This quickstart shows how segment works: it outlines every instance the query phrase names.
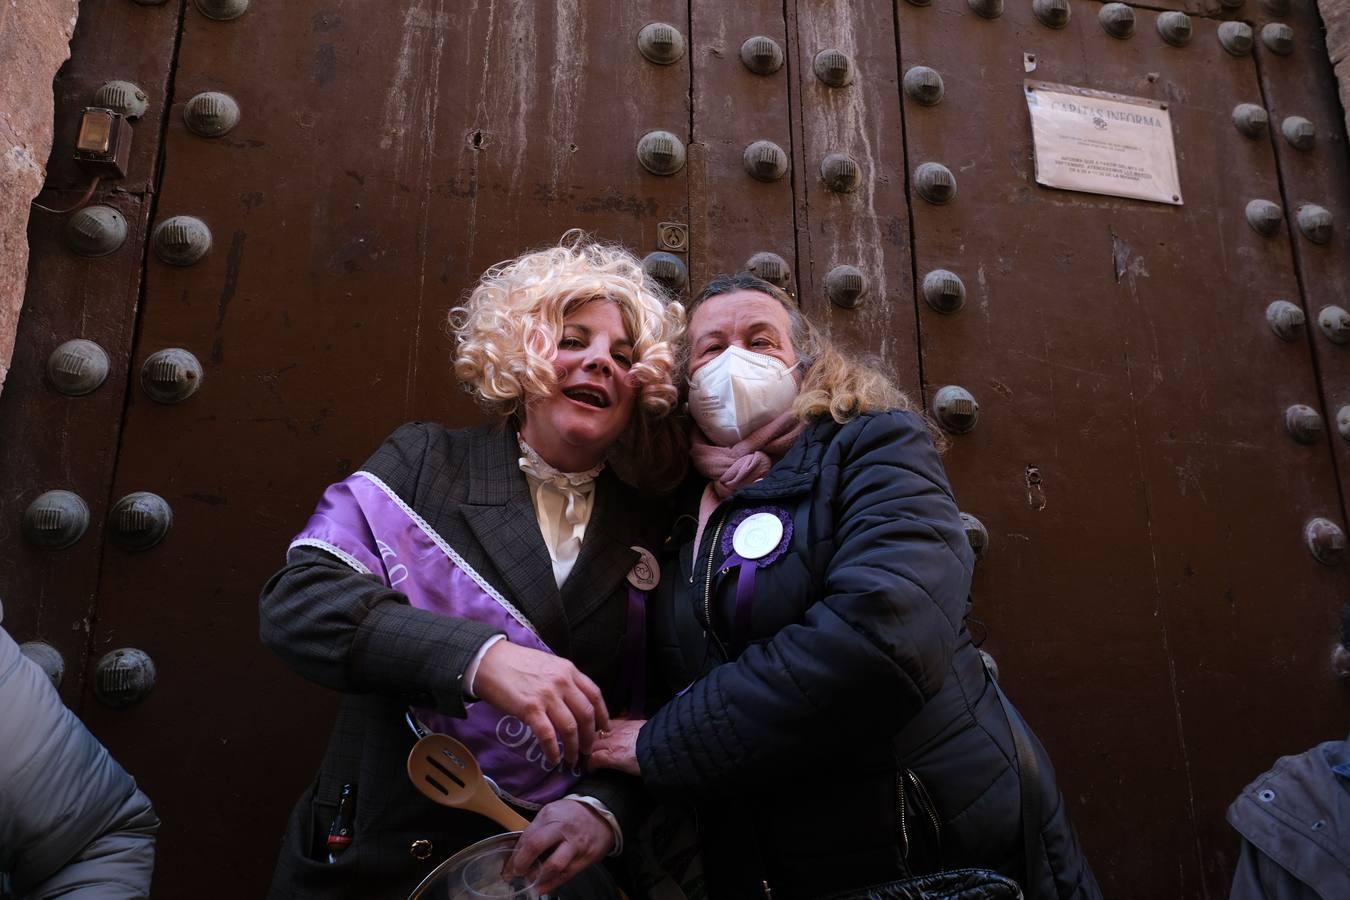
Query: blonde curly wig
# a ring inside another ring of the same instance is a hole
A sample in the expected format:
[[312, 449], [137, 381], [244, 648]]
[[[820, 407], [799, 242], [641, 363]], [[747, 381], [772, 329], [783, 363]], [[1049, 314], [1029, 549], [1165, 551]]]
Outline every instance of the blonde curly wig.
[[616, 305], [633, 347], [634, 364], [629, 371], [638, 395], [638, 411], [618, 447], [636, 463], [643, 453], [667, 455], [653, 446], [654, 423], [677, 406], [676, 345], [684, 326], [683, 308], [676, 302], [667, 303], [661, 289], [645, 275], [640, 260], [621, 247], [596, 241], [580, 230], [571, 230], [557, 244], [494, 265], [485, 272], [463, 303], [450, 311], [449, 323], [456, 345], [453, 370], [462, 387], [476, 394], [482, 406], [500, 416], [522, 415], [532, 401], [549, 397], [558, 385], [553, 363], [566, 316], [587, 303], [603, 299]]

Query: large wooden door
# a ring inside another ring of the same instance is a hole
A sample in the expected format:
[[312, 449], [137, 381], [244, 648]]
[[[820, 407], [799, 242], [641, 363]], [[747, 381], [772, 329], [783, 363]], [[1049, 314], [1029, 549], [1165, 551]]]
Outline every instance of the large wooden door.
[[[946, 463], [962, 505], [990, 535], [975, 581], [975, 630], [1001, 666], [1003, 682], [1051, 751], [1072, 814], [1108, 896], [1225, 897], [1237, 842], [1222, 820], [1227, 801], [1276, 757], [1343, 734], [1347, 702], [1326, 667], [1346, 569], [1317, 563], [1303, 542], [1306, 522], [1320, 516], [1344, 527], [1349, 444], [1336, 432], [1337, 411], [1350, 403], [1347, 356], [1315, 324], [1349, 279], [1350, 162], [1311, 8], [1219, 12], [1218, 3], [1165, 4], [1191, 12], [1188, 46], [1164, 43], [1154, 9], [1134, 8], [1135, 35], [1116, 40], [1098, 24], [1099, 3], [1071, 0], [1067, 27], [1052, 30], [1022, 1], [987, 20], [963, 0], [712, 2], [342, 0], [307, 6], [255, 3], [232, 21], [207, 18], [192, 1], [154, 6], [86, 0], [57, 115], [67, 121], [104, 79], [138, 78], [152, 105], [139, 124], [133, 177], [95, 198], [122, 210], [132, 228], [123, 248], [97, 260], [72, 256], [58, 221], [34, 220], [30, 287], [13, 374], [0, 403], [0, 595], [15, 638], [50, 642], [67, 660], [66, 697], [150, 793], [163, 817], [156, 895], [261, 896], [288, 811], [315, 767], [337, 699], [288, 673], [257, 641], [256, 596], [325, 484], [346, 474], [399, 422], [418, 417], [465, 425], [479, 416], [450, 375], [445, 314], [487, 265], [580, 227], [645, 253], [674, 252], [694, 283], [751, 265], [779, 279], [842, 344], [882, 366], [929, 407], [940, 387], [961, 385], [980, 403], [977, 426], [953, 437]], [[1035, 184], [1023, 83], [1028, 77], [1162, 100], [1170, 106], [1186, 203], [1180, 207], [1049, 190]], [[35, 548], [18, 528], [27, 506], [49, 488], [78, 492], [92, 511], [89, 532], [64, 551]], [[41, 377], [48, 353], [71, 337], [98, 339], [110, 355], [110, 380], [87, 397], [60, 396]], [[142, 552], [119, 549], [104, 523], [120, 498], [140, 490], [163, 497], [174, 516], [165, 540]], [[95, 698], [95, 667], [110, 650], [141, 649], [156, 664], [157, 684], [136, 704], [116, 710]], [[201, 365], [200, 389], [178, 404], [151, 401], [140, 384], [143, 363], [169, 347], [189, 351]], [[166, 265], [148, 245], [150, 230], [174, 216], [197, 217], [212, 233], [211, 251], [190, 266]], [[1291, 23], [1295, 52], [1232, 56], [1219, 45], [1221, 20]], [[184, 108], [206, 91], [229, 94], [241, 111], [234, 129], [210, 139], [187, 128]], [[955, 174], [957, 197], [940, 207], [918, 197], [913, 173], [932, 161]], [[671, 25], [685, 52], [666, 66], [643, 57], [638, 35], [650, 22]], [[686, 159], [673, 175], [652, 174], [638, 158], [644, 136], [660, 131]], [[925, 301], [924, 282], [938, 269], [962, 279], [965, 306], [944, 314]], [[1327, 207], [1340, 225], [1328, 247], [1303, 238], [1295, 214], [1307, 202]], [[1275, 336], [1264, 312], [1278, 298], [1301, 307], [1309, 324], [1291, 343]], [[1290, 439], [1283, 418], [1294, 403], [1317, 409], [1328, 427], [1309, 445]], [[1243, 217], [1250, 199], [1271, 199], [1287, 213], [1275, 237], [1261, 237]], [[920, 104], [901, 83], [919, 65], [942, 77], [941, 103]], [[1272, 129], [1249, 139], [1231, 123], [1239, 102], [1269, 108]], [[1278, 125], [1290, 114], [1314, 120], [1319, 138], [1309, 151], [1285, 143]], [[53, 184], [78, 197], [78, 174], [54, 162]]]

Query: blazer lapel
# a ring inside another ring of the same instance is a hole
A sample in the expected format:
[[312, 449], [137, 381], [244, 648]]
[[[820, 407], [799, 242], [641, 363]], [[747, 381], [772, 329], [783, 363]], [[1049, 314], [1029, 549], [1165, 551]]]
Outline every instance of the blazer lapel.
[[476, 539], [504, 583], [504, 593], [531, 622], [542, 639], [556, 654], [567, 655], [570, 651], [569, 627], [553, 574], [551, 560], [540, 530], [525, 476], [519, 469], [515, 429], [509, 427], [495, 432], [472, 449], [469, 495], [461, 509]]
[[573, 628], [609, 600], [616, 585], [626, 576], [638, 559], [638, 553], [630, 548], [644, 531], [640, 527], [641, 510], [623, 502], [623, 487], [607, 468], [597, 480], [595, 501], [582, 546], [577, 561], [561, 589], [562, 606]]

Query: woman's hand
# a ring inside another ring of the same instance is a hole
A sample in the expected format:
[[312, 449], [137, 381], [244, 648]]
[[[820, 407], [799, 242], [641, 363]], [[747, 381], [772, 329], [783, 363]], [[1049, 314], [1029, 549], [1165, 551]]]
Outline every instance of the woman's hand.
[[590, 768], [610, 768], [636, 776], [640, 776], [640, 768], [636, 752], [637, 736], [646, 720], [615, 719], [607, 732], [598, 737], [591, 748], [590, 761]]
[[609, 825], [589, 806], [575, 800], [562, 799], [545, 805], [522, 834], [503, 872], [508, 880], [529, 871], [539, 858], [544, 857], [539, 872], [537, 887], [540, 893], [549, 893], [607, 855], [614, 846], [614, 834]]
[[554, 767], [562, 757], [574, 766], [580, 756], [590, 751], [597, 731], [608, 728], [609, 719], [602, 693], [595, 683], [566, 659], [501, 640], [490, 647], [481, 661], [474, 680], [474, 690], [479, 697], [501, 710], [518, 718], [531, 728], [549, 765]]

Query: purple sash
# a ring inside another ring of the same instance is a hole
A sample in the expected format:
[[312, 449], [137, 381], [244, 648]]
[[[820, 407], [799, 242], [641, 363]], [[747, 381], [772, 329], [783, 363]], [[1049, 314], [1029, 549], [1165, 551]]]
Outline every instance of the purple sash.
[[[361, 573], [374, 575], [387, 586], [405, 594], [413, 607], [444, 615], [475, 620], [501, 629], [512, 643], [551, 653], [526, 617], [465, 562], [461, 556], [388, 486], [372, 474], [361, 471], [327, 488], [312, 517], [290, 545], [321, 548]], [[581, 777], [581, 766], [569, 767], [565, 761], [550, 769], [530, 727], [481, 700], [467, 705], [468, 718], [458, 719], [427, 709], [414, 709], [419, 720], [432, 730], [451, 735], [467, 746], [504, 800], [531, 810], [566, 795]]]

